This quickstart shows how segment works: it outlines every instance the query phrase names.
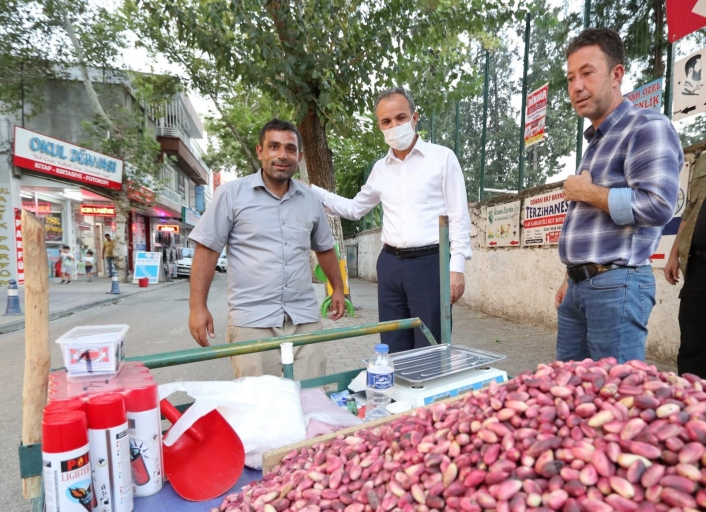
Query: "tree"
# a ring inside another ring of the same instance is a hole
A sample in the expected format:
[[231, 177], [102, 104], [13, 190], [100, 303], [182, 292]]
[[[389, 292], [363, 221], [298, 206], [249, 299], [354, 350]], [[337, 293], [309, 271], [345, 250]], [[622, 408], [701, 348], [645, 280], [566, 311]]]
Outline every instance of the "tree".
[[162, 52], [172, 61], [183, 65], [193, 84], [201, 93], [213, 99], [228, 93], [229, 85], [239, 82], [262, 91], [273, 99], [290, 105], [304, 140], [307, 170], [311, 182], [331, 191], [336, 190], [333, 157], [329, 144], [330, 127], [346, 123], [354, 113], [362, 113], [370, 107], [369, 99], [374, 88], [395, 83], [409, 83], [433, 62], [438, 89], [442, 90], [455, 78], [467, 74], [457, 63], [456, 54], [463, 53], [465, 45], [458, 36], [464, 34], [470, 39], [494, 26], [498, 19], [508, 16], [497, 0], [479, 0], [440, 2], [436, 0], [393, 0], [384, 2], [339, 0], [285, 2], [278, 0], [231, 2], [227, 0], [127, 0], [126, 11], [141, 39], [151, 41], [155, 50]]
[[[175, 95], [178, 81], [171, 77], [132, 75], [113, 69], [118, 57], [126, 46], [122, 18], [113, 15], [104, 8], [87, 0], [0, 0], [0, 15], [2, 22], [2, 34], [10, 41], [10, 47], [4, 46], [0, 66], [10, 75], [5, 75], [0, 90], [0, 105], [7, 112], [27, 112], [26, 106], [29, 101], [33, 112], [41, 111], [43, 98], [48, 79], [61, 78], [61, 72], [71, 67], [78, 68], [95, 116], [83, 124], [89, 135], [88, 146], [126, 161], [132, 172], [124, 172], [122, 190], [116, 191], [93, 188], [98, 193], [109, 196], [114, 200], [116, 208], [116, 250], [121, 254], [127, 239], [127, 215], [132, 207], [141, 205], [132, 203], [128, 196], [129, 188], [157, 184], [155, 180], [160, 168], [158, 161], [160, 149], [153, 132], [149, 129], [146, 109], [151, 104], [159, 104]], [[115, 87], [125, 87], [137, 99], [134, 103], [122, 106], [113, 104], [111, 90]], [[94, 84], [90, 72], [95, 66], [119, 79], [110, 84]], [[115, 263], [121, 280], [125, 283], [127, 275], [126, 262], [120, 257]], [[25, 75], [13, 73], [18, 67]]]
[[[211, 139], [210, 146], [206, 159], [207, 164], [215, 172], [221, 171], [232, 172], [238, 176], [242, 176], [259, 170], [260, 164], [255, 155], [255, 148], [259, 141], [259, 132], [263, 125], [273, 118], [291, 119], [291, 108], [287, 105], [278, 104], [259, 90], [243, 86], [242, 83], [235, 83], [232, 89], [232, 97], [226, 106], [222, 107], [220, 116], [211, 116], [206, 119], [206, 130]], [[243, 143], [233, 137], [233, 131], [230, 127], [236, 127]]]

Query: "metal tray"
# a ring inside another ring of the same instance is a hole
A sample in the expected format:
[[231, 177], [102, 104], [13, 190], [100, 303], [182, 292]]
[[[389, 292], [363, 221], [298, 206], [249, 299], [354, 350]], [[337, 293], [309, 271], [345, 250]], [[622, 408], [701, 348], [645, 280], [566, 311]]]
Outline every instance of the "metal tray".
[[[452, 344], [439, 344], [392, 354], [391, 356], [395, 369], [395, 379], [402, 379], [409, 382], [416, 383], [422, 382], [483, 366], [486, 366], [506, 358], [504, 355]], [[369, 359], [362, 360], [367, 366]]]

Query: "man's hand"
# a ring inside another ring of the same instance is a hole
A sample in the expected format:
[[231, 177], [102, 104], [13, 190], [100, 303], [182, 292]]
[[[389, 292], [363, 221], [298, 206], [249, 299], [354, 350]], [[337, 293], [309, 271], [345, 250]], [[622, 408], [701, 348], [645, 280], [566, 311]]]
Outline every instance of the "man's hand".
[[667, 281], [672, 285], [676, 285], [679, 280], [679, 259], [678, 255], [671, 254], [664, 269], [664, 274]]
[[192, 336], [200, 346], [205, 347], [209, 346], [208, 337], [215, 338], [213, 319], [207, 308], [191, 308], [189, 319], [189, 328]]
[[338, 291], [334, 291], [331, 297], [331, 302], [329, 308], [329, 319], [335, 321], [339, 319], [344, 315], [345, 311], [345, 303], [344, 294], [339, 289]]
[[558, 290], [555, 296], [555, 308], [558, 309], [558, 308], [563, 301], [566, 295], [568, 288], [568, 278], [564, 280], [564, 281]]
[[450, 299], [452, 304], [459, 300], [463, 294], [465, 290], [465, 282], [464, 273], [460, 272], [455, 272], [451, 271], [450, 274], [450, 287], [451, 295]]
[[565, 200], [570, 201], [586, 201], [589, 196], [592, 189], [593, 182], [592, 181], [592, 176], [588, 170], [583, 170], [579, 176], [573, 175], [568, 177], [564, 184], [564, 190]]

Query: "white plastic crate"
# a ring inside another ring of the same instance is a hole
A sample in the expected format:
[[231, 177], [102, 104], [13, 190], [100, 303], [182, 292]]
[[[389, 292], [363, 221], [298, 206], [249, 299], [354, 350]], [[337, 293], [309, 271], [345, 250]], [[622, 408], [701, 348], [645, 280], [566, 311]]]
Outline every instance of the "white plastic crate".
[[117, 373], [124, 358], [125, 351], [124, 347], [126, 334], [130, 326], [124, 324], [115, 325], [100, 325], [75, 327], [55, 341], [61, 346], [65, 366], [68, 373], [73, 376], [100, 375], [109, 375]]

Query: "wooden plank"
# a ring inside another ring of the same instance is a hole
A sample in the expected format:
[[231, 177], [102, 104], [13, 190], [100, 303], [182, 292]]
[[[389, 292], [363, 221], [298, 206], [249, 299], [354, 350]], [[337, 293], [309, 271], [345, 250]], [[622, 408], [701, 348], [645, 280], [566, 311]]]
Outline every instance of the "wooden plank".
[[[377, 426], [393, 421], [397, 418], [411, 414], [415, 409], [400, 413], [376, 420], [364, 423], [357, 426], [351, 427], [286, 446], [281, 448], [268, 451], [263, 454], [263, 474], [272, 470], [275, 466], [279, 465], [284, 457], [293, 450], [312, 446], [316, 444], [332, 440], [341, 435], [348, 436], [360, 430]], [[459, 396], [453, 397], [437, 402], [438, 403], [450, 403], [465, 398], [465, 394]], [[431, 405], [423, 407], [429, 408]]]
[[[40, 221], [32, 214], [23, 209], [21, 218], [24, 252], [24, 261], [32, 263], [25, 267], [25, 357], [23, 391], [22, 444], [27, 445], [42, 442], [42, 416], [47, 397], [48, 377], [50, 369], [49, 324], [49, 298], [48, 265], [44, 229]], [[40, 497], [42, 486], [40, 475], [23, 479], [23, 495], [26, 500]]]

